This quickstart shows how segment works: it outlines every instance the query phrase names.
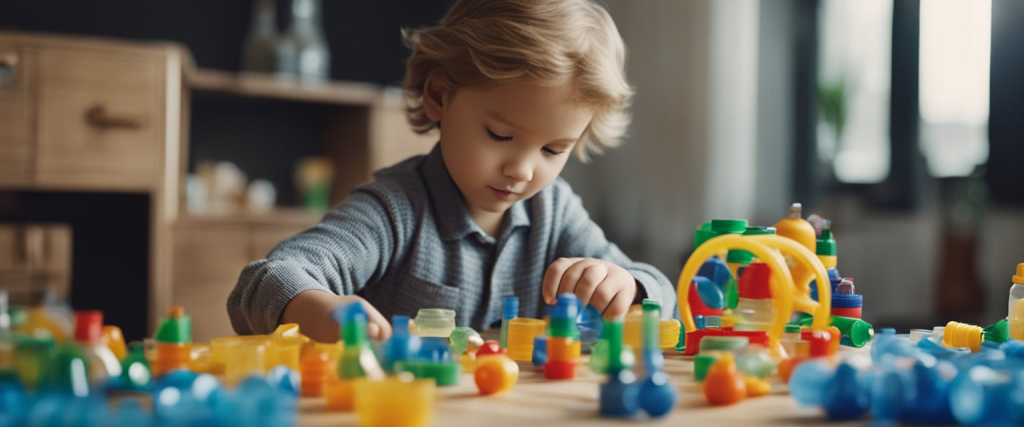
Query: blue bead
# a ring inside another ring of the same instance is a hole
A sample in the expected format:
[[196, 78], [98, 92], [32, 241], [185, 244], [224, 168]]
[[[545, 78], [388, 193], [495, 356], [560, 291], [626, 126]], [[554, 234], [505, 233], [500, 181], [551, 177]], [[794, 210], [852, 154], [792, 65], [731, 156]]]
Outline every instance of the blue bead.
[[1014, 377], [998, 372], [986, 366], [975, 366], [960, 373], [950, 386], [950, 400], [951, 411], [958, 422], [971, 425], [1014, 425], [1016, 420], [1013, 412], [1020, 409], [1014, 403], [1012, 397], [1014, 393]]
[[287, 394], [297, 398], [301, 393], [300, 377], [299, 373], [283, 365], [273, 368], [267, 375], [267, 380], [272, 387]]
[[446, 338], [434, 337], [421, 337], [421, 346], [417, 356], [421, 360], [436, 362], [446, 362], [452, 360], [450, 349], [446, 340]]
[[696, 286], [698, 295], [702, 303], [712, 309], [719, 309], [724, 308], [726, 303], [722, 289], [710, 280], [704, 277], [697, 276], [693, 280], [692, 285]]
[[732, 274], [726, 263], [717, 257], [711, 257], [702, 264], [697, 273], [696, 276], [706, 278], [718, 286], [720, 290], [724, 290], [727, 282], [732, 278]]
[[603, 319], [599, 311], [591, 305], [587, 305], [579, 314], [577, 321], [577, 328], [579, 332], [581, 342], [586, 343], [594, 343], [599, 339], [603, 330]]
[[0, 426], [13, 426], [20, 425], [27, 415], [27, 404], [28, 398], [24, 388], [18, 378], [13, 376], [0, 382]]
[[917, 393], [912, 377], [909, 372], [902, 368], [892, 366], [886, 368], [878, 374], [872, 386], [872, 411], [877, 421], [898, 422], [903, 419], [903, 413], [912, 403], [912, 397]]
[[644, 409], [651, 417], [657, 418], [665, 415], [672, 410], [676, 401], [677, 393], [673, 385], [668, 382], [668, 376], [659, 370], [648, 376], [640, 386], [638, 397], [640, 407]]
[[835, 370], [822, 360], [808, 360], [798, 365], [793, 371], [789, 380], [790, 395], [800, 404], [804, 406], [823, 406], [823, 392], [827, 384], [831, 381], [835, 374]]

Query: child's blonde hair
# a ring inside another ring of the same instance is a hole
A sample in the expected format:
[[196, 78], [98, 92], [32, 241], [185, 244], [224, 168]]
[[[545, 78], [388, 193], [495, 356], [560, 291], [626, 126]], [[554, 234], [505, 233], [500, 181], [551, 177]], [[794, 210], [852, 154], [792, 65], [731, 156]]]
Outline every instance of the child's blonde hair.
[[592, 153], [601, 154], [604, 148], [618, 146], [630, 121], [627, 110], [633, 91], [625, 77], [625, 46], [612, 19], [605, 9], [589, 0], [458, 0], [439, 26], [403, 31], [406, 43], [412, 50], [404, 83], [408, 120], [417, 133], [426, 133], [438, 125], [425, 114], [423, 103], [423, 88], [428, 77], [447, 91], [476, 86], [484, 87], [516, 81], [534, 81], [544, 84], [557, 84], [568, 81], [575, 86], [575, 102], [595, 108], [595, 115], [578, 142], [574, 152], [580, 160], [586, 162]]

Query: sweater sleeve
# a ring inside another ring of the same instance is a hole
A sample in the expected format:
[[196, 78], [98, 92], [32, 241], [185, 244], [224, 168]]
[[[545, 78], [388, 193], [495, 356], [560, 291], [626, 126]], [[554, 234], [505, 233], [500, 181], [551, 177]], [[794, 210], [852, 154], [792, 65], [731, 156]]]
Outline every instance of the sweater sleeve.
[[671, 283], [663, 273], [651, 265], [634, 261], [624, 254], [617, 245], [607, 240], [603, 231], [589, 216], [582, 204], [581, 198], [573, 192], [567, 183], [560, 179], [552, 183], [559, 189], [555, 193], [557, 223], [562, 224], [555, 231], [557, 235], [555, 254], [556, 258], [567, 257], [582, 257], [599, 259], [616, 264], [628, 271], [640, 285], [648, 298], [657, 300], [662, 307], [661, 314], [662, 318], [676, 317], [677, 306], [676, 293]]
[[283, 310], [293, 297], [306, 290], [317, 290], [340, 295], [353, 295], [367, 284], [379, 279], [384, 273], [399, 241], [399, 221], [378, 195], [367, 191], [356, 190], [350, 197], [327, 213], [320, 223], [280, 243], [263, 259], [251, 263], [244, 268], [227, 302], [228, 314], [234, 330], [240, 334], [270, 334], [279, 323]]

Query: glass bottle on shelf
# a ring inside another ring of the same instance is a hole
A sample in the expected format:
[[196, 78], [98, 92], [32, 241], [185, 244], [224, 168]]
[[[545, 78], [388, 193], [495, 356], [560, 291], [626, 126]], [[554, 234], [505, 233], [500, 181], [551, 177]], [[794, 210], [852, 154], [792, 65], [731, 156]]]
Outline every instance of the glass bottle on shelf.
[[244, 46], [242, 64], [243, 71], [258, 72], [273, 72], [277, 64], [277, 59], [275, 47], [279, 37], [276, 27], [276, 10], [274, 0], [254, 0], [251, 24]]
[[279, 42], [277, 52], [278, 59], [277, 66], [278, 73], [297, 76], [306, 81], [321, 81], [330, 79], [330, 53], [323, 34], [321, 23], [321, 5], [320, 0], [292, 0], [289, 30]]

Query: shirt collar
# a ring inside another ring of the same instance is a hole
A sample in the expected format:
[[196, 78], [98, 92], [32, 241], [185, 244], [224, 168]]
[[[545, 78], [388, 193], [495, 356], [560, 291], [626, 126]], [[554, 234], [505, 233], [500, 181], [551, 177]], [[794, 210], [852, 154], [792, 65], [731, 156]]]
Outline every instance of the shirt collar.
[[[439, 236], [444, 241], [457, 240], [476, 232], [482, 236], [487, 237], [471, 218], [466, 210], [461, 193], [451, 176], [443, 160], [440, 143], [437, 143], [426, 157], [422, 166], [421, 172], [435, 210]], [[531, 222], [525, 206], [526, 201], [519, 201], [511, 206], [501, 233], [502, 237], [516, 227], [529, 226]]]

